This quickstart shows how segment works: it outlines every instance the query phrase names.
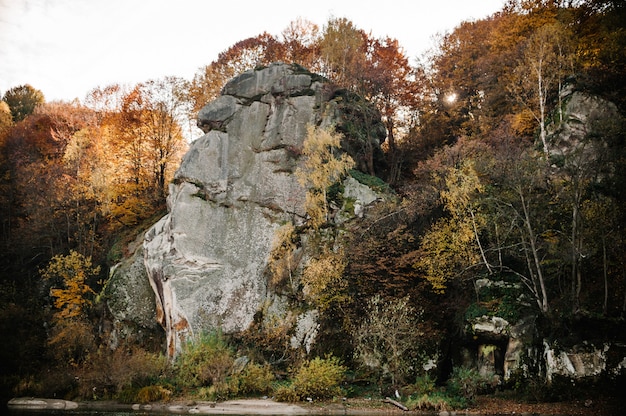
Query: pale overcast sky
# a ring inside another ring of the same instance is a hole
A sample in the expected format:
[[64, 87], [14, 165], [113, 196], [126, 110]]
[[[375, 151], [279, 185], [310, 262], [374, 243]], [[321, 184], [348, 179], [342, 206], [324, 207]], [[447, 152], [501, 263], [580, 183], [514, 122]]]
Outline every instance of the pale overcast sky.
[[377, 37], [389, 36], [398, 40], [410, 58], [416, 58], [433, 46], [433, 36], [451, 30], [462, 21], [480, 19], [502, 9], [505, 0], [318, 0], [314, 1], [260, 0], [0, 0], [0, 95], [10, 88], [28, 83], [43, 92], [47, 101], [81, 99], [93, 88], [114, 83], [131, 84], [171, 75], [191, 79], [198, 69], [216, 59], [218, 54], [240, 40], [266, 32], [277, 36], [294, 20], [301, 17], [322, 27], [330, 17], [346, 17], [359, 28]]

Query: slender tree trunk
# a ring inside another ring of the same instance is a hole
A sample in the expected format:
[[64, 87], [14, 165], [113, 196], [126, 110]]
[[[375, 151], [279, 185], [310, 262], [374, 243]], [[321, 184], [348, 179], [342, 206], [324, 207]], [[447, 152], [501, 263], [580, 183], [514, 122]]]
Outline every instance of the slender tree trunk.
[[476, 224], [475, 217], [474, 213], [472, 209], [469, 209], [470, 215], [471, 215], [473, 228], [475, 239], [479, 248], [480, 253], [483, 261], [489, 273], [490, 274], [494, 273], [493, 272], [489, 263], [486, 258], [486, 256], [483, 248], [478, 234], [478, 230]]
[[608, 277], [607, 254], [606, 243], [606, 239], [603, 235], [602, 241], [603, 255], [603, 268], [604, 290], [603, 315], [606, 316], [608, 311]]
[[522, 192], [518, 190], [523, 209], [525, 225], [527, 229], [529, 237], [529, 242], [533, 259], [538, 282], [541, 292], [541, 312], [547, 313], [549, 309], [546, 287], [545, 286], [545, 280], [542, 271], [541, 261], [536, 244], [534, 231], [532, 227], [530, 215], [527, 204]]
[[543, 146], [543, 151], [546, 156], [546, 160], [549, 155], [548, 146], [548, 142], [546, 130], [546, 99], [547, 93], [546, 88], [543, 77], [543, 58], [540, 58], [536, 68], [537, 72], [537, 87], [539, 110], [539, 136], [541, 139], [541, 143]]
[[579, 266], [579, 256], [580, 248], [578, 230], [579, 226], [578, 191], [575, 190], [574, 202], [572, 212], [571, 241], [571, 263], [572, 261], [571, 270], [571, 280], [572, 312], [575, 313], [579, 310], [579, 301], [581, 281]]

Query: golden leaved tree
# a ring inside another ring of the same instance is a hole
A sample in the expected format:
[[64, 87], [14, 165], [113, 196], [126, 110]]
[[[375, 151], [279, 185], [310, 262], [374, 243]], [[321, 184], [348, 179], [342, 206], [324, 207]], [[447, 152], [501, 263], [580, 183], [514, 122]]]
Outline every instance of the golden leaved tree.
[[57, 310], [55, 317], [58, 321], [66, 319], [70, 319], [82, 317], [86, 314], [86, 309], [91, 303], [89, 297], [95, 293], [88, 284], [88, 279], [97, 276], [101, 270], [99, 266], [93, 267], [90, 257], [86, 257], [77, 252], [72, 250], [67, 256], [58, 255], [53, 257], [46, 268], [40, 271], [43, 278], [54, 280], [54, 287], [49, 291], [54, 300], [54, 305]]
[[100, 266], [93, 267], [90, 257], [86, 257], [72, 250], [67, 256], [59, 255], [52, 258], [45, 269], [39, 270], [42, 277], [53, 281], [50, 294], [54, 299], [54, 306], [56, 310], [53, 316], [53, 326], [48, 343], [51, 348], [51, 353], [59, 363], [65, 363], [71, 366], [76, 366], [83, 362], [96, 347], [95, 340], [90, 323], [87, 318], [88, 309], [92, 302], [91, 298], [95, 293], [89, 285], [88, 280], [98, 275], [100, 271]]
[[480, 233], [485, 221], [484, 216], [480, 213], [479, 200], [479, 195], [484, 192], [484, 186], [481, 182], [473, 161], [471, 159], [456, 167], [449, 168], [444, 179], [445, 189], [440, 193], [445, 209], [449, 215], [436, 222], [425, 235], [421, 243], [422, 255], [414, 266], [422, 271], [426, 279], [432, 286], [435, 291], [441, 293], [446, 289], [448, 280], [462, 273], [464, 268], [483, 263], [490, 270], [480, 238]]
[[342, 135], [333, 131], [332, 128], [319, 128], [309, 125], [307, 129], [307, 136], [304, 142], [303, 154], [305, 159], [302, 167], [297, 169], [295, 173], [299, 183], [307, 188], [305, 207], [310, 219], [310, 225], [316, 229], [328, 221], [328, 212], [327, 189], [341, 179], [355, 164], [353, 159], [348, 155], [339, 151]]

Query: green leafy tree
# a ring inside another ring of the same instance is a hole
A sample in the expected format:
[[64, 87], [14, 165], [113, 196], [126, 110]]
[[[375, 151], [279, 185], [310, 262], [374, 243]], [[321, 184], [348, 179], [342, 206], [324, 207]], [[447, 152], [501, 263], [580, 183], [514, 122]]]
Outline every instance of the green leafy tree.
[[42, 92], [27, 84], [21, 86], [10, 88], [4, 95], [2, 100], [7, 103], [11, 111], [13, 122], [19, 122], [34, 112], [35, 108], [45, 102], [44, 96]]

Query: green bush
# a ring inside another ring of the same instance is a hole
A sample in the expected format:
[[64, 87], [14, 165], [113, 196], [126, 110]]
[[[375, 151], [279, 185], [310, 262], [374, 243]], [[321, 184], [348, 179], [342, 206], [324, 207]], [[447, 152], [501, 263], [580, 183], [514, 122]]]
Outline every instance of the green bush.
[[340, 384], [344, 380], [346, 369], [341, 363], [338, 357], [328, 356], [323, 359], [318, 357], [310, 361], [304, 363], [300, 368], [295, 376], [292, 386], [297, 396], [301, 399], [307, 398], [316, 399], [327, 399], [341, 394]]
[[203, 387], [199, 388], [196, 392], [196, 397], [201, 400], [215, 401], [224, 400], [233, 397], [237, 395], [237, 391], [236, 386], [231, 383], [224, 381], [219, 381], [207, 387]]
[[481, 375], [478, 370], [465, 367], [455, 367], [451, 376], [447, 384], [449, 394], [453, 396], [457, 396], [465, 399], [471, 402], [478, 393], [482, 393], [490, 390], [492, 380]]
[[461, 409], [467, 407], [467, 402], [464, 398], [451, 396], [441, 391], [435, 391], [429, 394], [419, 394], [410, 396], [405, 405], [411, 410], [430, 411], [445, 411], [453, 409]]
[[429, 394], [433, 393], [436, 389], [435, 382], [427, 373], [416, 378], [416, 382], [414, 383], [414, 387], [417, 393], [422, 394]]
[[210, 333], [205, 333], [188, 341], [176, 361], [176, 380], [181, 386], [190, 387], [201, 387], [226, 382], [227, 378], [231, 373], [234, 360], [232, 351], [220, 332], [214, 332]]

